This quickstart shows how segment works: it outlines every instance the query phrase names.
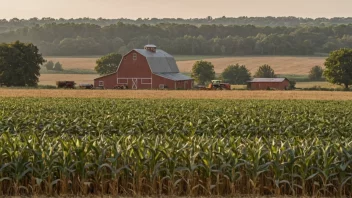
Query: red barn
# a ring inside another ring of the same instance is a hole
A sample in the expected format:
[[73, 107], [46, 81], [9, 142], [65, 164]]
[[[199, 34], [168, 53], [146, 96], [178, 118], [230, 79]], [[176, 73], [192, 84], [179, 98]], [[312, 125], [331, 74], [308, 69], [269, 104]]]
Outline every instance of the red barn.
[[162, 89], [166, 88], [171, 89], [191, 89], [193, 85], [193, 79], [180, 73], [174, 57], [162, 50], [157, 49], [155, 45], [147, 45], [142, 49], [135, 49], [124, 55], [120, 63], [116, 72], [111, 74], [94, 79], [94, 87], [103, 87], [107, 89], [112, 89], [118, 85], [127, 85], [128, 89]]
[[273, 89], [284, 90], [289, 88], [290, 83], [288, 79], [286, 78], [254, 78], [253, 80], [249, 81], [248, 82], [248, 88], [254, 90], [260, 90]]

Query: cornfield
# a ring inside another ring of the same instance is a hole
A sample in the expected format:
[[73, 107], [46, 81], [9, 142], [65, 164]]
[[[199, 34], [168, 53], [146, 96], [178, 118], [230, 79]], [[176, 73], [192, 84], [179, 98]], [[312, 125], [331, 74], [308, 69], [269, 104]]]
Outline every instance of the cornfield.
[[85, 99], [5, 98], [0, 101], [0, 196], [17, 195], [92, 195], [155, 196], [159, 195], [196, 196], [269, 195], [314, 196], [352, 196], [352, 140], [351, 136], [352, 120], [352, 101], [282, 101], [248, 100], [244, 101], [224, 100], [187, 100], [95, 99]]

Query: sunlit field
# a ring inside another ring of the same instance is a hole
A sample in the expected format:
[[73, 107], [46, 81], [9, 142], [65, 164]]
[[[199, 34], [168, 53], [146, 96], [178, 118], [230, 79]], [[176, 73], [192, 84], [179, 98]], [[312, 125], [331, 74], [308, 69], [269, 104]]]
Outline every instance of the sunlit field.
[[94, 83], [94, 79], [100, 76], [97, 74], [41, 74], [40, 78], [39, 79], [39, 85], [56, 85], [56, 81], [74, 81], [78, 84], [77, 85], [82, 83], [83, 84], [85, 83], [92, 84]]
[[158, 99], [259, 99], [282, 100], [298, 100], [302, 99], [309, 100], [352, 100], [352, 92], [330, 91], [247, 91], [243, 90], [237, 91], [232, 90], [230, 91], [210, 91], [202, 90], [186, 91], [178, 90], [180, 91], [172, 90], [169, 91], [165, 90], [76, 90], [72, 90], [56, 89], [52, 90], [42, 89], [12, 89], [2, 88], [0, 91], [0, 97], [43, 97], [60, 98], [64, 97], [71, 98], [125, 98]]

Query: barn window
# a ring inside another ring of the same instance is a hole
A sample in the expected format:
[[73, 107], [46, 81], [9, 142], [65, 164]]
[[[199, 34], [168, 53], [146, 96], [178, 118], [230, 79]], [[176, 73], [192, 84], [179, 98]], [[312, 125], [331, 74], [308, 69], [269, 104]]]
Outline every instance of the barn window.
[[141, 84], [151, 84], [151, 79], [141, 79]]
[[104, 86], [104, 81], [99, 81], [99, 86]]
[[128, 79], [118, 79], [118, 82], [116, 83], [121, 84], [128, 84]]
[[137, 53], [133, 53], [133, 60], [137, 60]]
[[164, 89], [165, 85], [163, 84], [159, 84], [159, 89]]

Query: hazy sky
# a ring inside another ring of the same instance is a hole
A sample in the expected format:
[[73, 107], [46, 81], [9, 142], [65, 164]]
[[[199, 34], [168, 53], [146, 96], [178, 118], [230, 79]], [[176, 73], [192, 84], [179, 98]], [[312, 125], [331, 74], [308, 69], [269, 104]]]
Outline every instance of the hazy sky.
[[352, 16], [352, 0], [0, 0], [0, 18], [29, 18], [33, 17], [74, 18], [85, 17], [96, 18], [100, 17], [107, 18], [148, 18], [146, 17], [167, 18], [203, 18], [207, 16], [219, 17], [222, 16], [234, 17], [241, 16], [282, 16], [319, 17], [327, 17], [327, 18], [339, 16], [344, 17]]

